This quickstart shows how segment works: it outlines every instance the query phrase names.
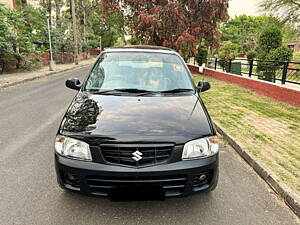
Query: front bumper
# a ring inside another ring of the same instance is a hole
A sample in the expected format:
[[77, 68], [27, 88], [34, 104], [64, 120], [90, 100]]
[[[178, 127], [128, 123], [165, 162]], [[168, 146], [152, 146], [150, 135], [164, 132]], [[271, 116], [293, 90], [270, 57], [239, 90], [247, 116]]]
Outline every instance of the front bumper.
[[[86, 195], [109, 196], [117, 190], [125, 187], [141, 189], [141, 187], [150, 188], [159, 188], [163, 197], [176, 197], [185, 196], [196, 192], [213, 190], [217, 186], [218, 178], [218, 155], [203, 159], [187, 161], [183, 161], [143, 168], [134, 168], [81, 161], [67, 158], [55, 154], [55, 163], [58, 183], [63, 188], [79, 192]], [[202, 180], [198, 179], [201, 175], [205, 175], [206, 179]]]

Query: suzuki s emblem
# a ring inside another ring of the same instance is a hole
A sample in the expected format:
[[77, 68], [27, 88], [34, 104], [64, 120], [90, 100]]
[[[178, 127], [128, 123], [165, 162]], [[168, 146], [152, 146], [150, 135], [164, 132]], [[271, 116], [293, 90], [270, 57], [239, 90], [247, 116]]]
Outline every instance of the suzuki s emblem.
[[131, 158], [137, 162], [141, 160], [143, 158], [140, 156], [144, 155], [140, 152], [138, 151], [136, 151], [132, 153], [133, 157]]

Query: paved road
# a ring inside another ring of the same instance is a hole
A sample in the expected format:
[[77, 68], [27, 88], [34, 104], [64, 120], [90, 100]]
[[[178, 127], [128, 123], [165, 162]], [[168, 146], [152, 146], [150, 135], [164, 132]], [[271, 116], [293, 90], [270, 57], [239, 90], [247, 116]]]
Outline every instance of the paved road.
[[46, 79], [43, 79], [14, 87], [0, 90], [0, 180], [1, 184], [0, 193], [0, 225], [19, 224], [23, 225], [32, 224], [46, 225], [51, 224], [140, 224], [196, 224], [219, 225], [226, 224], [230, 225], [259, 224], [267, 225], [271, 224], [286, 225], [298, 224], [299, 220], [291, 212], [268, 188], [257, 176], [236, 154], [232, 149], [227, 146], [221, 151], [220, 174], [220, 182], [218, 188], [212, 194], [200, 194], [180, 199], [173, 199], [164, 201], [112, 202], [108, 199], [88, 197], [62, 191], [56, 184], [53, 162], [53, 140], [63, 114], [75, 92], [64, 87], [64, 81], [70, 77], [78, 77], [82, 79], [87, 72], [87, 67]]

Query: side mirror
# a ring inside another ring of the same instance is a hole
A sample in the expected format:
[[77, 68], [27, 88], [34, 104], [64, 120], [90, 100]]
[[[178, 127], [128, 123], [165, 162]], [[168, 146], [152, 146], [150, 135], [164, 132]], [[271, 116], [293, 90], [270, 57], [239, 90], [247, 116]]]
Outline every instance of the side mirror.
[[198, 92], [204, 92], [210, 89], [211, 87], [209, 82], [201, 81], [200, 81], [197, 86]]
[[68, 79], [65, 83], [66, 87], [71, 88], [69, 89], [80, 90], [81, 86], [81, 84], [79, 80], [80, 79], [75, 78], [73, 79]]

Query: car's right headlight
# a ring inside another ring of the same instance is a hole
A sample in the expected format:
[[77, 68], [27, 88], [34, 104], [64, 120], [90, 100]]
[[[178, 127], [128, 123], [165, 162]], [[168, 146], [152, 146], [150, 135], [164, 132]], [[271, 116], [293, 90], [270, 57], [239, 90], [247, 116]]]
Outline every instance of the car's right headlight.
[[214, 155], [218, 153], [219, 151], [218, 137], [214, 136], [212, 137], [203, 138], [191, 141], [185, 144], [184, 147], [182, 155], [182, 159], [185, 160], [189, 160], [203, 158], [209, 157]]
[[92, 161], [92, 158], [89, 146], [88, 144], [82, 141], [67, 137], [61, 135], [57, 135], [55, 142], [55, 151], [60, 155], [80, 160]]

